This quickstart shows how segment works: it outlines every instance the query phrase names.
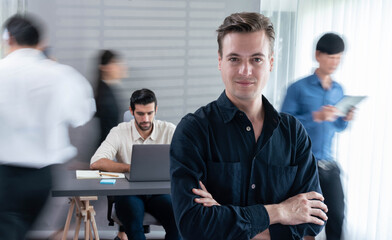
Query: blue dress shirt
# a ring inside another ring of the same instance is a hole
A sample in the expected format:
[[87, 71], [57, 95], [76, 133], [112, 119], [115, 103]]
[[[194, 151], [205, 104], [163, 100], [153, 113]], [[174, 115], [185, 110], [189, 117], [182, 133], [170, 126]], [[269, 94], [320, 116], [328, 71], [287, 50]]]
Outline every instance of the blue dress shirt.
[[[256, 141], [251, 122], [244, 112], [240, 111], [227, 97], [224, 91], [219, 98], [206, 106], [202, 107], [193, 114], [186, 115], [178, 125], [174, 134], [171, 145], [171, 189], [174, 212], [178, 228], [183, 239], [226, 239], [249, 239], [268, 228], [272, 239], [301, 239], [305, 235], [315, 235], [320, 232], [323, 226], [312, 224], [304, 224], [293, 226], [287, 226], [279, 224], [270, 225], [269, 215], [263, 205], [279, 203], [297, 194], [312, 191], [320, 192], [316, 161], [312, 154], [310, 140], [300, 122], [290, 115], [277, 113], [270, 103], [263, 96], [263, 106], [266, 113], [261, 137]], [[192, 192], [192, 188], [200, 188], [199, 179], [204, 184], [213, 197], [221, 206], [206, 207], [193, 201], [199, 197]]]
[[337, 118], [334, 122], [325, 121], [318, 123], [313, 121], [312, 112], [317, 111], [324, 105], [334, 105], [343, 98], [344, 94], [341, 86], [337, 82], [333, 81], [330, 90], [325, 90], [322, 86], [320, 80], [316, 74], [313, 74], [294, 83], [288, 88], [286, 96], [282, 106], [282, 112], [288, 113], [296, 117], [304, 126], [312, 141], [312, 149], [313, 153], [317, 159], [329, 160], [333, 160], [331, 152], [331, 145], [335, 133], [343, 130], [347, 127], [348, 122], [344, 121], [342, 117]]

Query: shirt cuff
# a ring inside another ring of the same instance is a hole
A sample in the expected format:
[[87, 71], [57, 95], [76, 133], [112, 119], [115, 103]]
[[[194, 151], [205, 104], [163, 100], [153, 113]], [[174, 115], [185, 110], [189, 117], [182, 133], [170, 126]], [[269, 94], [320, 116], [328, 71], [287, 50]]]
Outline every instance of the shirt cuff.
[[266, 209], [263, 204], [259, 204], [257, 205], [249, 206], [247, 209], [250, 216], [251, 231], [251, 237], [249, 238], [252, 238], [269, 227], [270, 221], [268, 213]]
[[292, 233], [290, 226], [286, 225], [276, 224], [272, 224], [274, 225], [269, 226], [269, 230], [271, 239], [303, 239], [296, 234], [297, 233]]

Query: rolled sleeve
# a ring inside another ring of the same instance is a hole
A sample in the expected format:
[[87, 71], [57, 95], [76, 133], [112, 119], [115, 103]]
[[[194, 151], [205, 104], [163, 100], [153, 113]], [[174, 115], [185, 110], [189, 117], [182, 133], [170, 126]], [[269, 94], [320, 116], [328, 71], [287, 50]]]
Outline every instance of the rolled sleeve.
[[256, 205], [250, 206], [244, 209], [245, 212], [249, 212], [250, 217], [251, 233], [251, 237], [253, 237], [263, 231], [269, 227], [270, 221], [268, 213], [266, 209], [263, 204], [260, 204]]
[[118, 151], [118, 146], [119, 146], [118, 142], [120, 141], [117, 132], [113, 129], [112, 129], [106, 138], [101, 144], [93, 156], [90, 161], [90, 165], [99, 160], [103, 158], [114, 160]]
[[338, 132], [345, 130], [348, 125], [348, 121], [346, 121], [341, 117], [340, 117], [335, 121], [334, 122], [335, 127]]

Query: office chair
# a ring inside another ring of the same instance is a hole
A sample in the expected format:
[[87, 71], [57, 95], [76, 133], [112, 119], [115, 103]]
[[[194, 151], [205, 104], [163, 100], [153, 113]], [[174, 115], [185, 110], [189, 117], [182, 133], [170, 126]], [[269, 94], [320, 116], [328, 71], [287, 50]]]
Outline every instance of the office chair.
[[[115, 206], [114, 197], [115, 196], [107, 196], [108, 202], [107, 220], [109, 221], [108, 225], [113, 227], [115, 222], [120, 226], [122, 226], [122, 224], [120, 220], [117, 217], [114, 206]], [[144, 233], [149, 233], [150, 231], [150, 225], [155, 225], [159, 226], [161, 225], [157, 219], [155, 218], [150, 214], [146, 212], [145, 211], [143, 222]]]
[[129, 122], [132, 118], [133, 120], [133, 117], [130, 111], [131, 110], [128, 110], [124, 112], [123, 117], [123, 121], [125, 122]]

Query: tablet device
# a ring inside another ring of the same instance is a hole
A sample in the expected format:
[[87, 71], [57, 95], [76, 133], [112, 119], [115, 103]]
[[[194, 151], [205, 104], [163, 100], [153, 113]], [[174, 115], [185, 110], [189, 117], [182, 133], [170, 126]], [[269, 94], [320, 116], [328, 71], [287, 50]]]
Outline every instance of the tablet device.
[[338, 116], [342, 117], [346, 116], [350, 109], [357, 106], [361, 101], [367, 97], [368, 96], [347, 96], [349, 95], [345, 96], [334, 106], [339, 110]]
[[125, 174], [126, 179], [131, 182], [166, 181], [170, 181], [170, 144], [136, 144], [132, 146], [132, 154], [130, 168], [130, 172]]

